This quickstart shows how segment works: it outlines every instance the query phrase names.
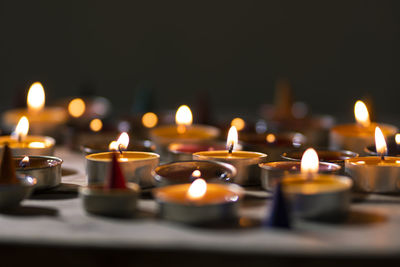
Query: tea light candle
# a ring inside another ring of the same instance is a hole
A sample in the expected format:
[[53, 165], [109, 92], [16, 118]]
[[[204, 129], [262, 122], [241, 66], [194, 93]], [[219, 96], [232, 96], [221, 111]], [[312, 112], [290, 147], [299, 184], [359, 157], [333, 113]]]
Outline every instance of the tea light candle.
[[[218, 142], [202, 142], [200, 143], [171, 143], [168, 147], [168, 151], [173, 161], [184, 161], [191, 160], [193, 157], [193, 153], [204, 151], [209, 151], [222, 150], [226, 148], [226, 144]], [[242, 149], [242, 145], [238, 144], [237, 149], [237, 150], [241, 150]]]
[[358, 191], [370, 193], [396, 193], [400, 192], [400, 185], [399, 181], [400, 175], [400, 157], [386, 157], [387, 148], [384, 136], [379, 127], [376, 127], [375, 134], [375, 138], [376, 150], [380, 156], [370, 157], [359, 157], [346, 160], [345, 165], [346, 170], [353, 179], [355, 184], [355, 189]]
[[266, 161], [267, 155], [263, 153], [256, 152], [242, 151], [234, 151], [238, 143], [238, 134], [235, 126], [232, 126], [229, 131], [227, 140], [227, 144], [228, 150], [208, 151], [198, 152], [193, 154], [193, 159], [198, 160], [213, 160], [225, 162], [230, 164], [236, 167], [237, 171], [237, 175], [234, 180], [234, 182], [243, 185], [256, 185], [260, 184], [260, 171], [258, 167], [258, 164]]
[[28, 109], [18, 109], [6, 111], [3, 116], [3, 123], [6, 128], [10, 129], [17, 124], [18, 120], [23, 116], [27, 117], [31, 124], [31, 131], [33, 134], [42, 135], [42, 134], [55, 131], [58, 127], [66, 122], [68, 118], [67, 112], [64, 108], [56, 107], [45, 107], [45, 93], [42, 84], [38, 82], [33, 83], [28, 92], [27, 102]]
[[154, 176], [157, 186], [165, 186], [175, 184], [191, 183], [194, 179], [198, 178], [201, 172], [202, 178], [208, 182], [221, 183], [228, 182], [232, 181], [236, 174], [236, 168], [229, 164], [220, 162], [212, 161], [196, 161], [192, 160], [190, 161], [186, 161], [174, 162], [161, 165], [157, 167], [154, 171]]
[[239, 201], [243, 195], [243, 190], [240, 186], [232, 184], [228, 185], [222, 184], [207, 184], [204, 179], [199, 178], [190, 184], [181, 184], [168, 186], [159, 188], [152, 192], [160, 207], [159, 212], [161, 217], [165, 219], [183, 223], [194, 224], [200, 225], [233, 220], [237, 217]]
[[177, 125], [169, 125], [156, 127], [150, 130], [150, 135], [153, 140], [158, 144], [165, 146], [173, 142], [198, 142], [206, 140], [210, 140], [214, 139], [218, 137], [220, 132], [217, 128], [211, 126], [203, 125], [192, 125], [193, 118], [191, 111], [188, 106], [184, 105], [180, 106], [176, 113], [175, 120]]
[[112, 156], [115, 151], [120, 151], [118, 159], [125, 177], [128, 181], [137, 182], [140, 186], [145, 187], [154, 186], [154, 180], [152, 174], [153, 169], [159, 164], [159, 155], [151, 152], [144, 152], [124, 151], [129, 143], [129, 137], [127, 133], [122, 133], [118, 140], [110, 143], [110, 150], [114, 151], [114, 152], [107, 152], [91, 154], [86, 156], [86, 169], [89, 183], [98, 183], [104, 181], [109, 171], [111, 164]]
[[17, 156], [24, 155], [53, 155], [54, 151], [55, 141], [53, 138], [45, 136], [33, 136], [27, 135], [29, 130], [29, 122], [26, 117], [22, 117], [19, 121], [15, 129], [15, 130], [11, 136], [0, 136], [0, 146], [2, 147], [6, 144], [8, 144], [12, 151], [13, 155]]
[[[299, 174], [301, 169], [301, 162], [297, 161], [287, 162], [289, 161], [279, 161], [275, 162], [271, 162], [258, 164], [261, 169], [261, 183], [262, 187], [268, 191], [273, 191], [277, 183], [277, 182], [281, 181], [284, 177], [290, 174]], [[318, 173], [335, 174], [339, 173], [343, 169], [340, 165], [333, 163], [323, 162], [319, 162]]]
[[317, 174], [319, 163], [318, 156], [314, 149], [307, 149], [304, 154], [301, 163], [301, 174], [286, 176], [282, 181], [282, 188], [284, 193], [288, 198], [292, 207], [292, 210], [295, 216], [306, 219], [331, 220], [337, 220], [341, 219], [347, 214], [350, 204], [350, 192], [352, 185], [352, 181], [349, 177], [335, 175], [321, 174]]
[[386, 124], [382, 124], [372, 123], [369, 118], [369, 114], [366, 105], [361, 101], [357, 101], [354, 108], [355, 117], [357, 122], [356, 124], [348, 124], [338, 125], [332, 128], [330, 134], [330, 144], [332, 148], [337, 149], [343, 149], [353, 151], [359, 153], [360, 155], [365, 154], [364, 148], [370, 144], [374, 143], [374, 132], [376, 127], [379, 126], [381, 129], [385, 137], [394, 136], [398, 130], [395, 126], [390, 125]]
[[[387, 151], [386, 155], [391, 156], [400, 156], [400, 134], [398, 133], [397, 133], [394, 138], [389, 139], [387, 143]], [[369, 155], [375, 156], [378, 155], [375, 144], [374, 144], [365, 148], [365, 152]]]
[[13, 162], [16, 169], [17, 174], [21, 174], [37, 178], [36, 179], [36, 184], [34, 187], [35, 190], [39, 190], [52, 188], [58, 186], [61, 182], [62, 171], [61, 166], [63, 162], [60, 158], [56, 157], [44, 156], [26, 156], [24, 157], [14, 157]]

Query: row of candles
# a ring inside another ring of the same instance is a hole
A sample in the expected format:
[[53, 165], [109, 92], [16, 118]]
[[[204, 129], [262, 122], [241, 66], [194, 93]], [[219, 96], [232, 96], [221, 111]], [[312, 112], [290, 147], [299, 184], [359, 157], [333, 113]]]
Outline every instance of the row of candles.
[[[243, 186], [262, 184], [266, 190], [272, 190], [276, 184], [282, 185], [283, 191], [291, 203], [295, 215], [304, 218], [315, 218], [336, 217], [346, 214], [350, 204], [350, 192], [353, 186], [359, 191], [385, 193], [398, 191], [397, 179], [400, 175], [400, 158], [386, 156], [387, 152], [386, 138], [396, 136], [397, 128], [391, 125], [370, 122], [367, 108], [361, 101], [357, 101], [355, 108], [356, 124], [338, 125], [331, 129], [331, 145], [336, 149], [343, 149], [355, 151], [323, 150], [307, 150], [303, 155], [289, 151], [282, 156], [295, 161], [268, 161], [268, 155], [257, 151], [242, 151], [236, 126], [240, 128], [244, 121], [240, 119], [236, 119], [229, 131], [225, 149], [221, 149], [221, 144], [214, 141], [220, 134], [220, 130], [212, 126], [192, 124], [193, 116], [188, 106], [181, 106], [176, 113], [176, 125], [157, 126], [157, 116], [153, 113], [147, 114], [142, 118], [145, 125], [151, 129], [150, 136], [157, 148], [158, 154], [151, 152], [128, 151], [129, 137], [127, 133], [121, 134], [119, 138], [109, 144], [109, 152], [102, 144], [90, 149], [86, 159], [87, 172], [89, 185], [80, 189], [87, 211], [98, 214], [117, 215], [132, 214], [141, 188], [151, 187], [155, 185], [160, 187], [153, 192], [160, 205], [160, 212], [166, 218], [173, 220], [194, 223], [205, 223], [229, 217], [237, 217], [237, 204], [244, 194]], [[57, 127], [65, 122], [66, 115], [58, 108], [44, 109], [44, 90], [40, 83], [34, 83], [28, 94], [28, 110], [8, 111], [3, 117], [6, 123], [13, 123], [16, 116], [21, 116], [12, 135], [0, 137], [0, 144], [11, 149], [14, 155], [14, 164], [17, 168], [17, 173], [34, 177], [37, 190], [54, 187], [61, 183], [61, 166], [62, 160], [53, 156], [55, 139], [45, 136], [28, 136], [29, 122], [34, 123], [36, 131], [40, 132], [42, 127]], [[74, 117], [78, 117], [84, 113], [84, 102], [76, 99], [69, 103], [70, 114]], [[193, 158], [189, 161], [181, 161], [159, 165], [160, 155], [164, 157], [169, 150], [170, 154], [177, 154], [183, 159]], [[378, 157], [360, 157], [367, 147], [374, 142], [374, 135]], [[266, 134], [264, 143], [273, 144], [279, 136], [272, 134]], [[95, 119], [89, 123], [94, 130], [101, 130], [101, 120]], [[292, 136], [293, 146], [298, 143], [299, 134]], [[335, 163], [319, 162], [318, 153], [324, 159]], [[127, 187], [124, 183], [114, 181], [123, 179], [129, 182]], [[119, 184], [119, 186], [102, 186], [105, 184]], [[344, 176], [349, 173], [351, 178]]]

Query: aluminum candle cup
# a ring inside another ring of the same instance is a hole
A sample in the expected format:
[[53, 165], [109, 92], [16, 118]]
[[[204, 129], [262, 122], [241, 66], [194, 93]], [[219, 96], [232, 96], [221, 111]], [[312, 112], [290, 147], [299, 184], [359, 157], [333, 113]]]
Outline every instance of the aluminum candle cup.
[[[199, 142], [201, 143], [172, 143], [168, 146], [168, 150], [170, 157], [173, 161], [185, 161], [192, 160], [193, 156], [193, 153], [201, 152], [202, 151], [208, 151], [223, 150], [226, 148], [226, 144], [221, 142], [215, 143], [217, 142], [212, 142], [208, 143], [204, 142]], [[240, 150], [243, 148], [242, 147], [239, 143], [236, 150]]]
[[36, 179], [29, 176], [21, 175], [16, 175], [20, 182], [20, 184], [10, 184], [0, 185], [0, 210], [8, 210], [17, 207], [23, 199], [28, 198], [31, 194], [36, 183]]
[[[127, 181], [138, 183], [141, 187], [147, 187], [154, 186], [154, 179], [152, 175], [152, 171], [159, 164], [159, 155], [151, 152], [140, 152], [124, 151], [120, 156], [118, 160], [123, 173]], [[103, 183], [109, 175], [111, 166], [112, 153], [120, 153], [118, 152], [106, 152], [102, 153], [97, 153], [86, 156], [86, 168], [89, 184], [98, 183]]]
[[299, 148], [305, 144], [306, 140], [305, 136], [299, 133], [292, 132], [278, 133], [272, 133], [262, 134], [252, 133], [240, 132], [240, 138], [244, 145], [244, 150], [251, 151], [256, 151], [264, 153], [268, 155], [268, 161], [276, 161], [280, 160], [281, 154], [287, 151], [294, 149]]
[[23, 168], [21, 162], [24, 157], [14, 157], [13, 159], [17, 174], [22, 174], [36, 178], [36, 184], [34, 187], [35, 190], [39, 190], [52, 188], [57, 186], [61, 183], [62, 171], [61, 166], [63, 161], [60, 158], [48, 156], [29, 156], [29, 164], [27, 163]]
[[357, 124], [350, 124], [338, 125], [332, 128], [330, 134], [330, 146], [334, 149], [343, 150], [341, 149], [353, 151], [361, 155], [365, 154], [364, 148], [374, 143], [374, 135], [375, 129], [378, 125], [386, 138], [392, 137], [397, 133], [398, 129], [394, 126], [386, 124], [371, 123], [368, 127], [364, 127]]
[[260, 170], [257, 165], [260, 163], [266, 162], [267, 158], [266, 154], [257, 152], [239, 151], [234, 151], [231, 153], [225, 150], [221, 150], [219, 151], [205, 151], [192, 154], [194, 160], [211, 160], [225, 162], [230, 164], [234, 166], [237, 170], [237, 174], [233, 181], [235, 183], [242, 185], [260, 185]]
[[10, 136], [0, 136], [0, 143], [1, 149], [7, 142], [11, 149], [14, 156], [36, 155], [51, 156], [54, 154], [55, 141], [52, 137], [42, 136], [36, 136], [28, 135], [20, 142]]
[[[277, 182], [281, 181], [284, 177], [290, 174], [299, 174], [300, 170], [301, 162], [299, 161], [280, 161], [276, 162], [271, 162], [258, 164], [261, 169], [261, 183], [262, 187], [268, 191], [273, 191]], [[332, 174], [336, 174], [341, 172], [341, 166], [337, 164], [324, 162], [319, 162], [319, 173]]]
[[[98, 153], [107, 152], [109, 151], [109, 143], [114, 140], [107, 140], [109, 141], [95, 142], [91, 142], [81, 146], [81, 149], [85, 154], [86, 155]], [[133, 140], [135, 141], [130, 141], [130, 142], [126, 150], [129, 151], [150, 152], [154, 152], [156, 149], [156, 145], [155, 147], [154, 143], [149, 140], [145, 140], [141, 141]]]
[[[323, 162], [328, 162], [337, 164], [341, 166], [341, 174], [345, 173], [344, 163], [346, 159], [348, 159], [358, 157], [358, 154], [354, 152], [350, 151], [342, 150], [332, 150], [318, 149], [316, 151], [318, 155], [319, 160]], [[283, 159], [293, 161], [300, 161], [304, 152], [304, 150], [295, 150], [297, 151], [292, 151], [283, 153], [281, 156]]]
[[400, 193], [400, 157], [387, 157], [383, 160], [379, 157], [359, 157], [357, 158], [346, 160], [345, 165], [346, 171], [353, 179], [355, 186], [355, 190], [368, 193]]
[[221, 184], [207, 184], [207, 190], [204, 196], [200, 199], [190, 201], [186, 196], [187, 193], [191, 184], [182, 184], [178, 185], [173, 185], [159, 188], [154, 190], [153, 194], [156, 200], [159, 204], [159, 213], [162, 218], [168, 220], [195, 225], [204, 225], [232, 221], [238, 217], [238, 210], [241, 197], [242, 198], [244, 190], [240, 186], [232, 184], [227, 185]]
[[193, 179], [192, 174], [195, 170], [199, 170], [201, 173], [201, 177], [208, 183], [220, 183], [229, 182], [233, 180], [236, 175], [236, 169], [232, 165], [225, 163], [213, 161], [183, 161], [179, 162], [174, 162], [158, 166], [154, 171], [154, 177], [156, 182], [156, 186], [160, 187], [169, 185], [178, 184], [189, 183], [193, 182], [194, 178]]
[[137, 200], [139, 196], [140, 192], [140, 186], [134, 183], [127, 183], [127, 189], [114, 189], [108, 190], [104, 189], [102, 184], [93, 185], [89, 185], [85, 187], [80, 187], [79, 190], [83, 203], [84, 209], [89, 213], [97, 215], [116, 217], [128, 217], [132, 216], [135, 212], [137, 204]]
[[343, 176], [317, 174], [314, 179], [307, 179], [303, 174], [286, 176], [282, 181], [282, 188], [285, 195], [289, 201], [291, 211], [295, 217], [306, 219], [329, 221], [338, 221], [343, 219], [347, 214], [350, 206], [352, 181], [350, 178]]

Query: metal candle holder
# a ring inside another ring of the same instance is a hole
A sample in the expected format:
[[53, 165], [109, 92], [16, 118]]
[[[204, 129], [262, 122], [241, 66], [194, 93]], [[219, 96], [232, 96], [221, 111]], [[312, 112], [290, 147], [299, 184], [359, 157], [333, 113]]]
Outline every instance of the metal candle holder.
[[23, 175], [16, 175], [21, 184], [10, 184], [0, 185], [0, 210], [6, 210], [14, 208], [18, 206], [23, 199], [28, 198], [31, 194], [36, 183], [36, 179], [29, 176]]
[[61, 183], [62, 171], [61, 167], [63, 160], [57, 157], [47, 156], [29, 156], [29, 166], [21, 167], [20, 163], [24, 157], [13, 157], [14, 164], [16, 168], [17, 174], [23, 174], [28, 176], [35, 177], [37, 182], [33, 189], [40, 190], [52, 188], [57, 186]]
[[[54, 154], [54, 147], [56, 142], [54, 138], [46, 136], [34, 136], [30, 135], [26, 137], [25, 136], [24, 142], [42, 142], [46, 144], [44, 148], [22, 147], [16, 147], [10, 146], [13, 155], [16, 156], [34, 155], [51, 156]], [[4, 137], [0, 137], [0, 145], [1, 143], [0, 154], [4, 143], [9, 143], [10, 141], [10, 137], [8, 136], [2, 136]]]
[[235, 167], [229, 164], [220, 162], [212, 161], [182, 161], [178, 162], [174, 162], [161, 165], [157, 167], [154, 171], [154, 178], [156, 182], [156, 186], [160, 187], [170, 185], [176, 184], [189, 183], [193, 182], [191, 175], [195, 170], [199, 170], [201, 173], [201, 177], [208, 182], [214, 182], [218, 183], [231, 182], [235, 177], [237, 172]]

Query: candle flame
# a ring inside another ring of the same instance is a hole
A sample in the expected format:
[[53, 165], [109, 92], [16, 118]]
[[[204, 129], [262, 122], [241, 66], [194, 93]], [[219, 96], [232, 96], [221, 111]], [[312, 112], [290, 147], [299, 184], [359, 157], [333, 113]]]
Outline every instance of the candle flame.
[[233, 150], [235, 150], [237, 146], [238, 142], [238, 134], [237, 130], [235, 126], [231, 126], [228, 133], [227, 141], [226, 145], [228, 150], [231, 148], [233, 148]]
[[126, 150], [129, 144], [129, 135], [125, 132], [123, 132], [123, 134], [122, 132], [117, 140], [118, 145], [119, 149]]
[[20, 140], [26, 137], [28, 133], [29, 129], [29, 121], [27, 117], [26, 116], [22, 116], [24, 117], [21, 117], [15, 129], [15, 130], [12, 135], [18, 139]]
[[377, 153], [381, 156], [383, 156], [387, 154], [387, 147], [386, 143], [385, 138], [380, 128], [378, 127], [376, 127], [375, 130], [375, 144]]
[[397, 145], [400, 145], [400, 134], [399, 133], [395, 135], [395, 141]]
[[85, 102], [80, 98], [76, 98], [72, 100], [71, 100], [68, 106], [68, 110], [70, 115], [73, 117], [77, 118], [83, 115], [85, 111], [86, 107]]
[[32, 111], [33, 112], [37, 112], [43, 109], [43, 108], [45, 104], [45, 94], [44, 89], [41, 83], [40, 82], [36, 82], [31, 85], [31, 86], [28, 92], [27, 99], [27, 101], [28, 109]]
[[156, 114], [152, 112], [147, 112], [149, 113], [145, 113], [142, 117], [142, 124], [147, 128], [152, 128], [156, 126], [158, 122], [158, 118]]
[[239, 132], [240, 131], [243, 129], [244, 129], [245, 125], [245, 121], [241, 118], [234, 118], [231, 122], [231, 126], [235, 126]]
[[193, 171], [191, 176], [194, 178], [200, 178], [201, 177], [201, 173], [200, 170], [195, 170]]
[[200, 178], [199, 178], [194, 181], [193, 181], [188, 190], [186, 195], [189, 200], [197, 200], [202, 198], [205, 194], [207, 190], [207, 184], [205, 180]]
[[110, 142], [109, 146], [109, 150], [112, 151], [118, 151], [119, 147], [118, 149], [118, 145], [117, 141], [114, 141]]
[[175, 119], [176, 123], [178, 126], [178, 133], [183, 134], [185, 131], [186, 133], [186, 126], [190, 126], [192, 124], [193, 118], [192, 113], [190, 109], [187, 105], [183, 105], [179, 107], [176, 113]]
[[319, 160], [317, 152], [312, 148], [308, 148], [303, 154], [301, 161], [301, 172], [303, 173], [310, 174], [314, 174], [318, 172], [319, 166]]
[[366, 106], [363, 101], [358, 100], [355, 104], [354, 108], [354, 112], [357, 123], [363, 126], [364, 127], [368, 127], [370, 124], [370, 120], [368, 110]]
[[29, 158], [30, 157], [26, 156], [21, 160], [21, 162], [27, 164], [25, 163], [29, 163]]
[[97, 118], [94, 118], [96, 119], [91, 120], [89, 125], [91, 130], [94, 132], [97, 132], [101, 130], [103, 126], [103, 124], [101, 120]]

